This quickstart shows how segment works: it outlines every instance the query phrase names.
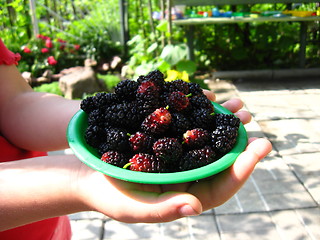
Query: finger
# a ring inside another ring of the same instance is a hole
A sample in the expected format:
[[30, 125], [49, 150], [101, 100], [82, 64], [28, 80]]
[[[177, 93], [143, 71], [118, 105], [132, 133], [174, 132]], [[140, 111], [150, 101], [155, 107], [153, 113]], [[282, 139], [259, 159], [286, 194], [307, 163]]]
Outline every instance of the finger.
[[250, 122], [252, 118], [251, 114], [247, 111], [241, 110], [235, 113], [235, 115], [240, 119], [243, 124], [246, 124]]
[[130, 192], [130, 197], [126, 198], [126, 203], [116, 212], [115, 216], [110, 215], [115, 219], [123, 222], [132, 223], [142, 222], [149, 223], [169, 222], [183, 217], [190, 216], [199, 215], [202, 211], [202, 206], [200, 202], [197, 198], [190, 194], [185, 193], [169, 192], [161, 194], [156, 193], [152, 192], [138, 191]]
[[203, 92], [207, 97], [210, 101], [215, 101], [216, 99], [216, 98], [215, 94], [211, 91], [204, 89], [203, 88]]
[[240, 99], [236, 98], [232, 98], [234, 99], [231, 99], [223, 103], [222, 106], [228, 109], [232, 112], [234, 113], [238, 111], [243, 107], [243, 103]]
[[253, 171], [256, 164], [270, 152], [272, 148], [271, 144], [268, 140], [264, 139], [257, 139], [253, 141], [251, 138], [250, 143], [244, 152], [240, 154], [235, 163], [228, 169], [210, 180], [198, 183], [193, 185], [189, 190], [190, 193], [195, 195], [201, 202], [204, 210], [210, 209], [214, 207], [218, 206], [222, 204], [232, 197], [241, 187], [249, 177]]

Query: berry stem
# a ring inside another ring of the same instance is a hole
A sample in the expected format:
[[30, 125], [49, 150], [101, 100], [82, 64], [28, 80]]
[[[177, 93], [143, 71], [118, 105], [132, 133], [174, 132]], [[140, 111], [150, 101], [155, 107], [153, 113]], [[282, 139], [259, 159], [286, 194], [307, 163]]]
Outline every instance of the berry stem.
[[125, 164], [123, 167], [123, 169], [127, 169], [128, 167], [132, 165], [132, 163], [128, 162], [130, 163]]

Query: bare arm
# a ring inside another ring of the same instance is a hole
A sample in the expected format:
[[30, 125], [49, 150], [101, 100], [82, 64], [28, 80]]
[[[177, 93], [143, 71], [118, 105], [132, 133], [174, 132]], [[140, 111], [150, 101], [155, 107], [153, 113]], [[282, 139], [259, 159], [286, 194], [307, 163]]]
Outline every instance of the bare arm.
[[66, 139], [66, 130], [68, 123], [73, 115], [79, 108], [79, 101], [68, 100], [59, 96], [51, 94], [34, 92], [28, 84], [24, 80], [15, 66], [0, 66], [0, 80], [1, 84], [0, 93], [0, 131], [9, 141], [22, 148], [31, 150], [48, 151], [66, 148], [68, 147]]

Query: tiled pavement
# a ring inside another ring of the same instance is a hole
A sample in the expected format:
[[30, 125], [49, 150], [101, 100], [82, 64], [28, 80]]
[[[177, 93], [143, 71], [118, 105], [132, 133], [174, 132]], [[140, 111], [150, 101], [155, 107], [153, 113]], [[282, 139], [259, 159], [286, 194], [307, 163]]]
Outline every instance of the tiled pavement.
[[307, 240], [320, 240], [320, 82], [320, 78], [307, 80], [292, 80], [264, 81], [260, 80], [236, 82], [222, 81], [210, 81], [209, 86], [217, 95], [217, 101], [222, 102], [232, 97], [240, 97], [245, 103], [245, 108], [252, 113], [254, 118], [252, 122], [246, 126], [249, 136], [266, 137], [273, 143], [273, 151], [268, 157], [258, 164], [253, 174], [240, 191], [231, 199], [223, 205], [198, 216], [181, 219], [173, 222], [161, 224], [125, 224], [113, 220], [95, 212], [84, 212], [70, 215], [74, 240], [96, 240], [100, 239], [109, 240], [165, 240], [170, 239], [197, 240], [250, 240], [254, 239], [265, 240]]

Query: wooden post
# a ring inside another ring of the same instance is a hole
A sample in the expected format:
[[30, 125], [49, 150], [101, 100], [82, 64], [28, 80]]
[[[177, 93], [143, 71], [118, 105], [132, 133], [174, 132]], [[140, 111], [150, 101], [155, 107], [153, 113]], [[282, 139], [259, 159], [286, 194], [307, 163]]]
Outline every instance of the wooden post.
[[167, 13], [168, 29], [169, 36], [168, 39], [168, 44], [170, 45], [172, 42], [172, 18], [171, 9], [172, 11], [171, 6], [172, 8], [171, 0], [167, 0]]
[[33, 32], [34, 36], [37, 36], [39, 33], [38, 18], [37, 20], [36, 13], [36, 7], [35, 0], [31, 0], [29, 1], [31, 14], [33, 28]]
[[128, 4], [126, 0], [119, 0], [120, 18], [120, 23], [122, 40], [123, 50], [124, 57], [126, 58], [128, 54], [128, 50], [127, 43], [129, 39], [129, 35], [128, 16]]

